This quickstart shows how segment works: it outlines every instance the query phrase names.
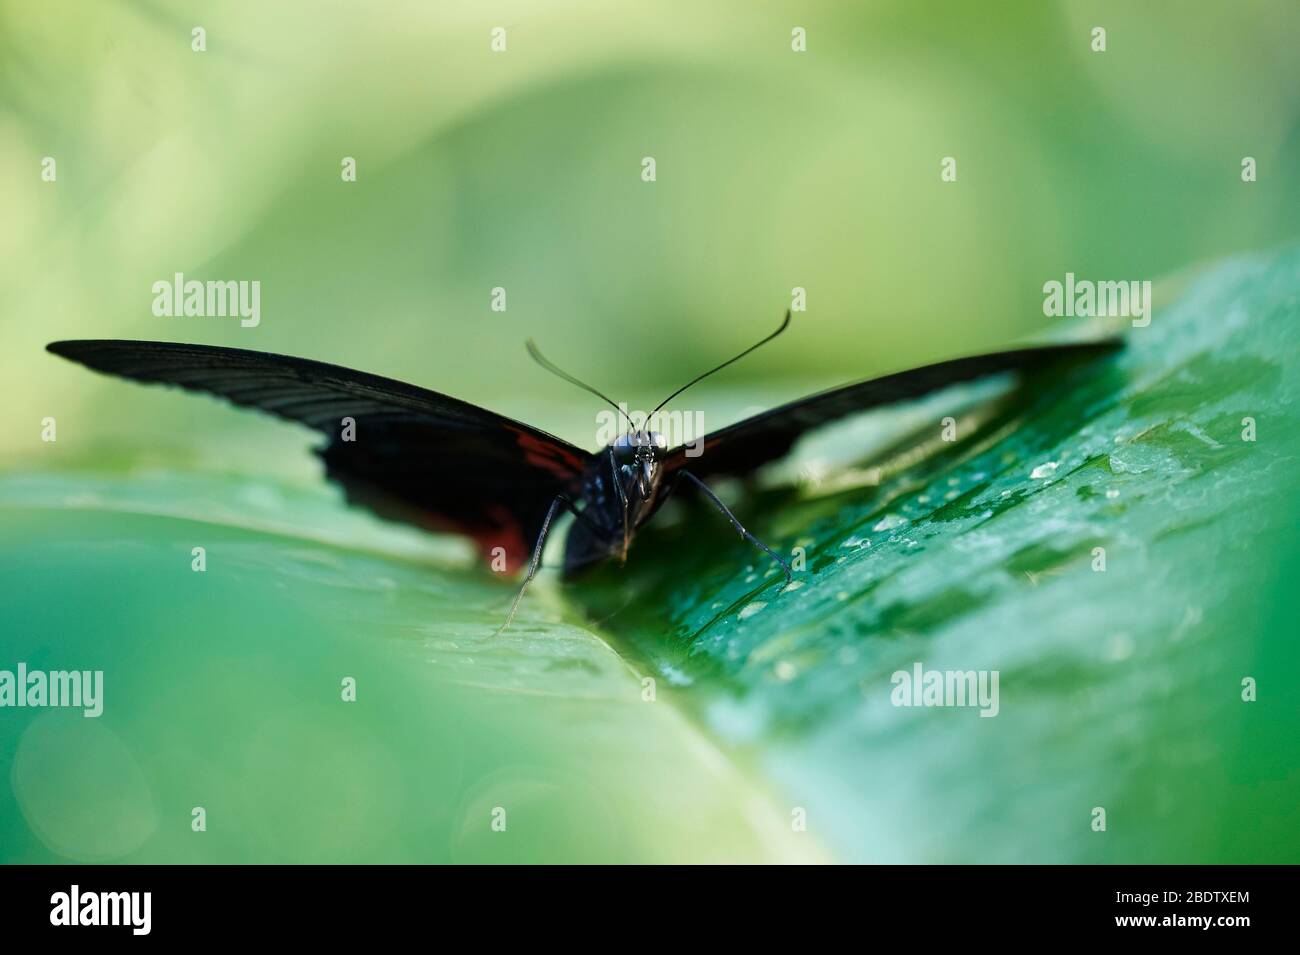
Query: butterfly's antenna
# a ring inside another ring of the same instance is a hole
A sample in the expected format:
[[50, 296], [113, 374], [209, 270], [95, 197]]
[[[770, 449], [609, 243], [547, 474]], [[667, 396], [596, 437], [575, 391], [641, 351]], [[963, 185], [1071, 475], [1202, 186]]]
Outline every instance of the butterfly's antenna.
[[579, 380], [556, 366], [543, 356], [531, 337], [525, 344], [530, 355], [539, 365], [566, 381], [604, 400], [618, 411], [627, 422], [632, 432], [637, 430], [630, 418], [624, 410], [610, 398], [593, 387]]
[[691, 380], [666, 398], [651, 413], [651, 417], [661, 409], [670, 401], [695, 384], [737, 361], [778, 336], [789, 326], [791, 319], [791, 314], [788, 309], [779, 328], [764, 338], [723, 363]]

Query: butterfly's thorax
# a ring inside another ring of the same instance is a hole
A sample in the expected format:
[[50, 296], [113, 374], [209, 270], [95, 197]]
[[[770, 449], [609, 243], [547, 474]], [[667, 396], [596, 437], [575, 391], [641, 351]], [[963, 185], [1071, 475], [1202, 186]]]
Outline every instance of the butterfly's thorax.
[[663, 487], [661, 462], [667, 449], [663, 436], [653, 433], [641, 432], [623, 436], [595, 455], [583, 479], [581, 491], [582, 517], [575, 521], [566, 543], [565, 570], [570, 573], [609, 557], [625, 555], [634, 531], [650, 517], [661, 501]]

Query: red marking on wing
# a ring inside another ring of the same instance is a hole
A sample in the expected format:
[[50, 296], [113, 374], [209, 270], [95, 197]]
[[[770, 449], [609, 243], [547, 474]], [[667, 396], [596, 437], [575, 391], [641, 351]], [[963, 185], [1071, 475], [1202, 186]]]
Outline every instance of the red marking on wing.
[[489, 519], [494, 522], [494, 526], [478, 526], [467, 530], [489, 562], [495, 557], [493, 550], [498, 547], [504, 548], [506, 562], [505, 573], [513, 574], [525, 566], [530, 555], [531, 543], [524, 539], [522, 527], [505, 507], [497, 505], [491, 508], [488, 515]]
[[526, 462], [546, 470], [557, 477], [568, 480], [582, 473], [584, 466], [582, 459], [565, 449], [554, 445], [530, 433], [517, 429], [514, 429], [518, 446], [524, 453]]

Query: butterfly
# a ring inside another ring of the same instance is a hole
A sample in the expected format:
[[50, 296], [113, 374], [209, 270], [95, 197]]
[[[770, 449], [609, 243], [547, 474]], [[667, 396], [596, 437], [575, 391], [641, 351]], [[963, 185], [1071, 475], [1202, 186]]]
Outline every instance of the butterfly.
[[[784, 558], [751, 534], [709, 487], [705, 477], [748, 475], [761, 465], [784, 456], [804, 433], [853, 413], [919, 397], [946, 386], [1003, 372], [1027, 371], [1055, 361], [1088, 359], [1118, 347], [1114, 340], [1046, 345], [972, 356], [924, 366], [822, 392], [764, 412], [704, 436], [702, 445], [670, 447], [662, 434], [637, 426], [614, 400], [550, 363], [530, 339], [527, 351], [542, 367], [612, 405], [627, 422], [627, 431], [594, 454], [533, 427], [458, 399], [391, 379], [307, 359], [219, 346], [128, 340], [71, 340], [50, 343], [46, 350], [100, 372], [203, 392], [313, 428], [328, 439], [318, 450], [328, 478], [342, 485], [347, 501], [389, 519], [469, 536], [487, 556], [504, 559], [507, 572], [528, 568], [502, 629], [507, 628], [540, 564], [547, 536], [561, 511], [575, 515], [565, 543], [563, 572], [566, 579], [607, 558], [625, 558], [634, 535], [683, 484], [708, 499], [744, 538], [767, 554], [790, 579], [793, 573]], [[682, 392], [768, 343], [790, 327], [788, 310], [779, 328], [729, 360], [693, 378], [658, 405], [647, 421]]]

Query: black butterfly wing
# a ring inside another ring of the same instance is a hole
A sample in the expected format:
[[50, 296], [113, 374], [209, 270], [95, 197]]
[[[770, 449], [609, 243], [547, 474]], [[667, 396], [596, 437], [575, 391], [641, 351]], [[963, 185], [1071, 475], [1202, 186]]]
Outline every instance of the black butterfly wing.
[[663, 464], [666, 474], [683, 467], [696, 475], [743, 475], [786, 454], [802, 434], [848, 415], [897, 402], [919, 398], [938, 389], [1002, 372], [1032, 370], [1056, 362], [1066, 363], [1098, 357], [1120, 347], [1119, 339], [1088, 342], [1057, 344], [973, 356], [933, 364], [833, 389], [772, 409], [705, 436], [699, 457], [687, 457], [685, 446], [670, 450]]
[[[523, 424], [450, 397], [390, 379], [306, 359], [224, 347], [126, 340], [86, 340], [54, 342], [46, 350], [99, 371], [139, 381], [163, 383], [204, 392], [311, 427], [330, 439], [318, 452], [325, 463], [327, 476], [341, 484], [350, 502], [363, 505], [384, 517], [471, 535], [486, 553], [503, 546], [511, 571], [525, 563], [550, 503], [559, 492], [572, 490], [583, 472], [590, 455], [564, 441]], [[353, 420], [352, 440], [345, 440], [344, 417]]]

